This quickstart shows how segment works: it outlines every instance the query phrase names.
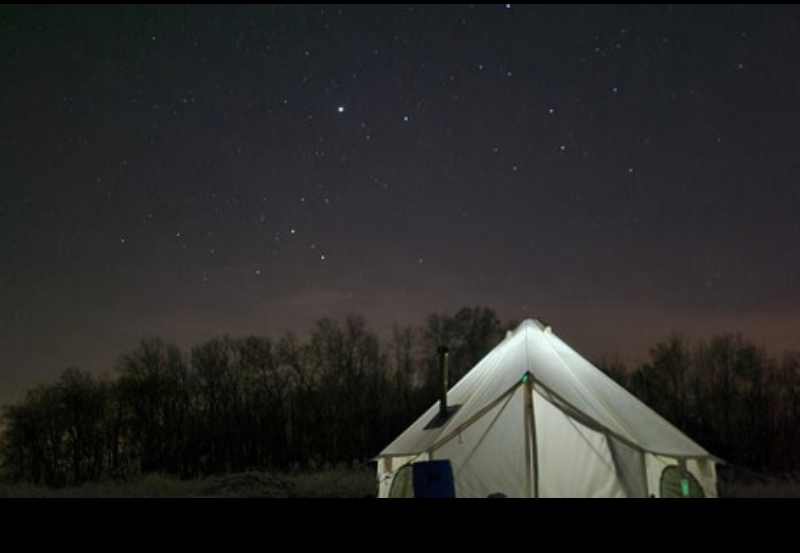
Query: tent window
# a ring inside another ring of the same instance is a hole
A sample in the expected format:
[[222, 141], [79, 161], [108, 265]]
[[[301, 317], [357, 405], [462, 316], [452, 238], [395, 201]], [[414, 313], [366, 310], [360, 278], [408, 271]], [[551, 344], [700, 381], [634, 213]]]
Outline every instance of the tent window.
[[705, 497], [703, 490], [696, 478], [686, 470], [678, 466], [669, 466], [664, 469], [661, 476], [660, 485], [660, 496], [663, 498], [701, 498]]
[[389, 494], [389, 498], [414, 498], [413, 477], [413, 468], [411, 464], [407, 464], [398, 470], [394, 477]]

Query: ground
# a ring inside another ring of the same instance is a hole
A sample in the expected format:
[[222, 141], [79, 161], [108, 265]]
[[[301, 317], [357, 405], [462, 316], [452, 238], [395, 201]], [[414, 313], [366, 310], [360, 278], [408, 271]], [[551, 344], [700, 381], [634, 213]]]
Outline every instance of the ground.
[[[250, 497], [273, 498], [354, 498], [376, 497], [377, 489], [376, 475], [373, 468], [339, 468], [313, 472], [271, 473], [253, 471], [195, 480], [179, 480], [165, 475], [151, 474], [129, 482], [110, 482], [88, 483], [81, 486], [56, 490], [22, 483], [14, 484], [0, 483], [0, 498], [15, 497]], [[720, 481], [720, 492], [722, 497], [800, 497], [800, 475], [768, 476], [739, 472]]]
[[316, 472], [300, 472], [288, 474], [260, 472], [253, 471], [195, 480], [180, 480], [165, 475], [151, 474], [129, 482], [110, 482], [88, 483], [81, 486], [56, 490], [22, 483], [14, 484], [0, 484], [0, 498], [9, 497], [259, 497], [263, 498], [324, 497], [352, 498], [375, 497], [378, 489], [374, 469], [349, 469], [333, 469]]
[[752, 472], [742, 467], [729, 466], [718, 469], [720, 481], [719, 486], [721, 497], [737, 498], [752, 497], [800, 497], [800, 472], [778, 475], [770, 475]]

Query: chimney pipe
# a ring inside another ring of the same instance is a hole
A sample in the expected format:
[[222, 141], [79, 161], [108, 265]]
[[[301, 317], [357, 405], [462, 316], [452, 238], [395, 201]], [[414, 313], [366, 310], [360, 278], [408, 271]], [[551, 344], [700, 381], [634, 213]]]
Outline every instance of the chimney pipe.
[[437, 351], [438, 353], [441, 378], [441, 385], [440, 408], [439, 413], [441, 420], [445, 420], [448, 413], [447, 397], [448, 387], [448, 357], [449, 351], [446, 346], [440, 346]]

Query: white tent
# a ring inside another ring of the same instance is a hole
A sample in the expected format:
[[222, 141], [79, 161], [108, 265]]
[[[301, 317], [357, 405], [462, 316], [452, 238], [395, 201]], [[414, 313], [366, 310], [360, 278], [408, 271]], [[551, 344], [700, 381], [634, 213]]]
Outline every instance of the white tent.
[[429, 427], [440, 411], [438, 401], [378, 455], [379, 497], [401, 497], [411, 495], [408, 476], [413, 463], [430, 460], [450, 460], [457, 497], [487, 497], [495, 493], [510, 497], [624, 497], [717, 496], [715, 462], [721, 462], [583, 358], [539, 321], [525, 320], [447, 392], [447, 405], [458, 407], [439, 427]]

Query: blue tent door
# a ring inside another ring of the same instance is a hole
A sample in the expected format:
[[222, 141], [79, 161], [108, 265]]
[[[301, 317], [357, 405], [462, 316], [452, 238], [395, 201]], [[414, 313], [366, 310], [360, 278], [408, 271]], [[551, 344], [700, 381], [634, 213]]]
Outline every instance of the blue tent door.
[[449, 461], [445, 460], [436, 460], [432, 461], [413, 463], [413, 480], [414, 496], [418, 498], [455, 498], [455, 491], [452, 467]]

